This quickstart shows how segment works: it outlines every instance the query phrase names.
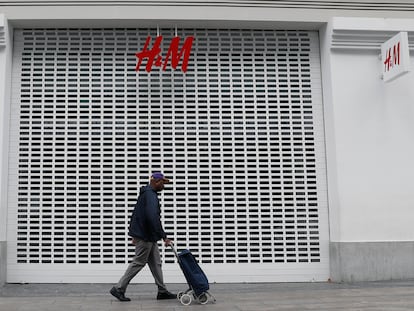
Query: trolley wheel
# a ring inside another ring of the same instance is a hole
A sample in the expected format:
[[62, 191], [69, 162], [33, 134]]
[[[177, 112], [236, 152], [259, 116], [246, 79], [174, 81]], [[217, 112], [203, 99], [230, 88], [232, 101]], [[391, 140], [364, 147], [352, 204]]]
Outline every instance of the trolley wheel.
[[184, 296], [184, 292], [182, 291], [181, 291], [177, 293], [177, 299], [180, 300], [182, 296], [183, 294]]
[[192, 300], [192, 296], [188, 294], [184, 294], [180, 297], [180, 301], [182, 305], [186, 305], [186, 306], [191, 304]]
[[206, 294], [208, 293], [203, 293], [199, 295], [198, 298], [199, 303], [203, 305], [206, 304], [207, 304], [207, 303], [209, 299], [208, 295]]

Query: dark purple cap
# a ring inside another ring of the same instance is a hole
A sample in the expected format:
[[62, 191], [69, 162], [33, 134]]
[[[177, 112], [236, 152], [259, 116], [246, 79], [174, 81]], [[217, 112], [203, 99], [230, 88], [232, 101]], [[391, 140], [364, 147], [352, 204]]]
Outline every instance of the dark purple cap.
[[151, 178], [156, 179], [161, 179], [165, 182], [163, 183], [169, 183], [170, 181], [169, 179], [165, 178], [164, 174], [160, 172], [154, 172], [151, 176]]

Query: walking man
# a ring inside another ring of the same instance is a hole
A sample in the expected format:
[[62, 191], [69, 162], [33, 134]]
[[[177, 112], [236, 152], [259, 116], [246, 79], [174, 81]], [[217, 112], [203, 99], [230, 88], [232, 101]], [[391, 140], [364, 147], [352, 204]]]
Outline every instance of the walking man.
[[120, 301], [130, 301], [130, 298], [124, 297], [127, 287], [134, 276], [147, 264], [148, 264], [158, 289], [157, 299], [173, 299], [177, 296], [168, 291], [163, 280], [163, 274], [161, 268], [161, 258], [157, 243], [161, 239], [163, 239], [165, 246], [169, 246], [172, 242], [167, 236], [162, 227], [160, 216], [161, 211], [158, 193], [164, 189], [164, 185], [170, 182], [162, 173], [158, 172], [152, 174], [149, 185], [141, 187], [139, 196], [130, 220], [129, 233], [135, 246], [135, 255], [124, 274], [116, 285], [109, 292]]

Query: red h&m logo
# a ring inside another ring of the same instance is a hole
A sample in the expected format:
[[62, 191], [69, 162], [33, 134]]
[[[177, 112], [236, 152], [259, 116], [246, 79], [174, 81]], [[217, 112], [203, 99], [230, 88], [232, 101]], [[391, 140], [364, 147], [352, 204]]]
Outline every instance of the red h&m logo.
[[147, 72], [151, 72], [153, 66], [162, 67], [162, 70], [165, 71], [169, 62], [171, 61], [171, 65], [173, 69], [176, 69], [181, 59], [183, 58], [181, 66], [181, 70], [185, 73], [187, 70], [190, 55], [193, 41], [194, 37], [190, 36], [186, 38], [180, 51], [179, 52], [179, 47], [180, 37], [174, 37], [171, 41], [167, 54], [163, 60], [160, 47], [163, 37], [161, 36], [156, 37], [153, 47], [149, 51], [148, 48], [152, 37], [148, 36], [145, 43], [144, 47], [142, 51], [135, 54], [138, 59], [135, 71], [139, 71], [143, 59], [147, 58], [147, 64], [145, 68]]
[[386, 56], [384, 62], [385, 67], [384, 70], [385, 72], [390, 71], [391, 68], [397, 65], [400, 65], [400, 42], [399, 42], [392, 47], [394, 48], [389, 48], [387, 52], [386, 51]]
[[410, 57], [408, 39], [408, 32], [400, 32], [393, 37], [388, 40], [381, 45], [382, 72], [382, 77], [385, 82], [390, 81], [410, 71], [411, 70], [410, 61]]

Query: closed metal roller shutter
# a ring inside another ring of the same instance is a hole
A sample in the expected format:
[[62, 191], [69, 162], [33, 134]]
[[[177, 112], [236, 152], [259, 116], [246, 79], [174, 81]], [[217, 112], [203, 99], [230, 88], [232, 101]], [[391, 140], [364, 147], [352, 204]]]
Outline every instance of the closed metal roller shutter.
[[[8, 282], [113, 282], [118, 280], [134, 253], [127, 236], [128, 221], [140, 186], [146, 184], [151, 171], [161, 170], [174, 181], [161, 196], [165, 229], [175, 241], [178, 249], [188, 248], [195, 254], [211, 282], [327, 280], [329, 274], [327, 200], [318, 33], [303, 31], [178, 29], [178, 36], [195, 36], [187, 73], [167, 67], [165, 72], [156, 67], [148, 74], [143, 67], [136, 73], [136, 53], [142, 49], [148, 36], [157, 37], [156, 29], [30, 29], [15, 31], [15, 51], [13, 67], [13, 91], [11, 140], [8, 242]], [[162, 248], [166, 282], [185, 281], [172, 253]], [[175, 30], [162, 28], [164, 56]], [[153, 282], [149, 272], [144, 270], [134, 281]]]

